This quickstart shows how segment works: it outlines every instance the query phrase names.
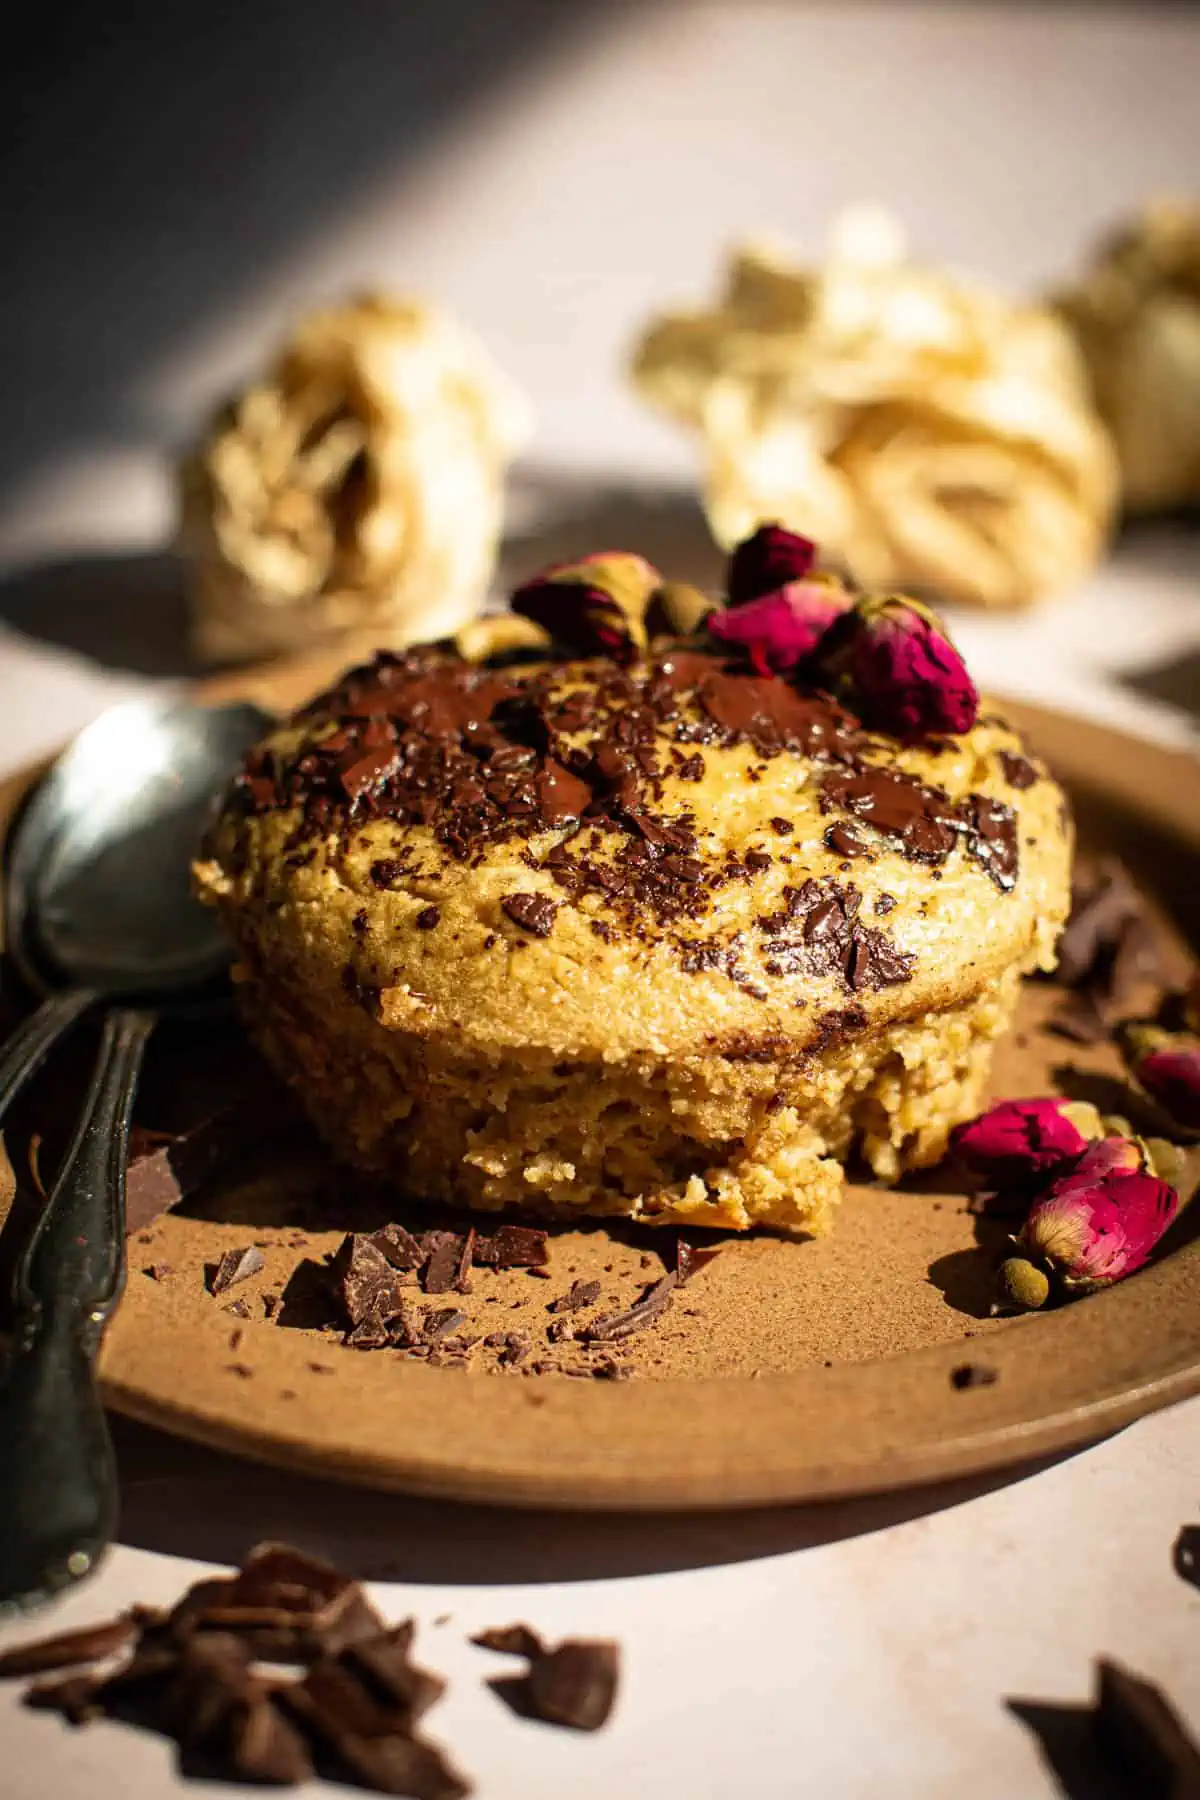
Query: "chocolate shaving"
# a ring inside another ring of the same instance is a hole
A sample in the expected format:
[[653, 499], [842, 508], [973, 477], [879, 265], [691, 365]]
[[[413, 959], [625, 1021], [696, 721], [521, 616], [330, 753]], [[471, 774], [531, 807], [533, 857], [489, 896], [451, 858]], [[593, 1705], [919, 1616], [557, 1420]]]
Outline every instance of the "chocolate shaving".
[[1130, 1782], [1130, 1791], [1143, 1800], [1188, 1800], [1200, 1793], [1200, 1748], [1160, 1689], [1110, 1660], [1102, 1659], [1097, 1662], [1098, 1687], [1092, 1721], [1095, 1742], [1102, 1755]]
[[680, 1236], [676, 1241], [675, 1271], [677, 1278], [677, 1285], [681, 1287], [692, 1277], [714, 1260], [721, 1252], [719, 1247], [699, 1248]]
[[209, 1290], [212, 1295], [217, 1296], [236, 1284], [260, 1272], [265, 1266], [265, 1258], [260, 1250], [252, 1245], [230, 1250], [223, 1254], [210, 1275]]
[[548, 1310], [553, 1313], [564, 1313], [579, 1310], [595, 1303], [601, 1292], [601, 1283], [597, 1280], [588, 1280], [576, 1279], [568, 1291], [549, 1304]]
[[134, 1616], [127, 1614], [113, 1620], [66, 1632], [0, 1653], [0, 1679], [19, 1678], [72, 1668], [108, 1658], [131, 1644], [138, 1637], [138, 1626]]
[[638, 1302], [621, 1312], [604, 1316], [581, 1328], [578, 1335], [584, 1342], [608, 1342], [623, 1339], [647, 1328], [658, 1320], [668, 1307], [678, 1282], [678, 1275], [673, 1270], [648, 1287]]

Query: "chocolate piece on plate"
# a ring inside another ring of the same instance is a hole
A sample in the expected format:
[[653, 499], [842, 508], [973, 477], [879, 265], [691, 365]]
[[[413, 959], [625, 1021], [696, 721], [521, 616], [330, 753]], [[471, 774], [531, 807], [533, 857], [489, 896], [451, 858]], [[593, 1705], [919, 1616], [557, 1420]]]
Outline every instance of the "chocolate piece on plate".
[[265, 1266], [265, 1258], [260, 1250], [251, 1245], [232, 1249], [224, 1253], [212, 1272], [208, 1290], [216, 1297], [238, 1283], [260, 1272]]

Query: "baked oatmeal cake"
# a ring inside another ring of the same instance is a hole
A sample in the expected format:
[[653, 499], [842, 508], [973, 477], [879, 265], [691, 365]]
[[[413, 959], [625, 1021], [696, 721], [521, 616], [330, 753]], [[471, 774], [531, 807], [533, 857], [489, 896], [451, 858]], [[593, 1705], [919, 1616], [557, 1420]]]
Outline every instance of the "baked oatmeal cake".
[[515, 597], [525, 617], [473, 628], [467, 656], [450, 644], [379, 656], [347, 674], [256, 748], [226, 798], [196, 875], [201, 896], [219, 909], [237, 948], [237, 977], [249, 1030], [342, 1160], [422, 1196], [467, 1205], [735, 1228], [827, 1229], [853, 1152], [885, 1180], [938, 1160], [953, 1127], [979, 1110], [994, 1043], [1011, 1021], [1023, 973], [1048, 968], [1068, 904], [1071, 827], [1061, 791], [1004, 718], [983, 708], [932, 613], [894, 597], [863, 597], [809, 570], [789, 533], [760, 533], [733, 558], [730, 606], [676, 639], [670, 625], [707, 610], [700, 595], [666, 586], [641, 558], [608, 556], [549, 572]]

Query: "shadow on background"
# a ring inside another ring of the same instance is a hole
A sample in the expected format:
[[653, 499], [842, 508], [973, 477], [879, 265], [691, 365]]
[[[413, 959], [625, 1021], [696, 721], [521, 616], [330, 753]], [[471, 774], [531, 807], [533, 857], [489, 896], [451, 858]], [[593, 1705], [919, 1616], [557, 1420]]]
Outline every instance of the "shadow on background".
[[390, 5], [371, 0], [259, 0], [249, 7], [222, 0], [124, 0], [114, 8], [70, 0], [56, 7], [21, 7], [0, 60], [0, 113], [4, 117], [9, 249], [0, 296], [0, 372], [9, 424], [0, 441], [0, 493], [79, 446], [115, 446], [163, 439], [164, 421], [147, 417], [139, 397], [149, 371], [218, 316], [237, 312], [261, 280], [300, 246], [315, 239], [373, 183], [427, 153], [467, 107], [587, 27], [596, 4], [553, 5], [544, 0], [442, 0]]
[[757, 1560], [872, 1533], [965, 1503], [1066, 1459], [1059, 1457], [930, 1488], [799, 1507], [676, 1514], [534, 1512], [380, 1493], [276, 1470], [188, 1444], [127, 1420], [113, 1419], [122, 1483], [121, 1543], [165, 1554], [233, 1564], [261, 1539], [280, 1538], [351, 1567], [360, 1577], [422, 1585], [478, 1585], [602, 1580]]

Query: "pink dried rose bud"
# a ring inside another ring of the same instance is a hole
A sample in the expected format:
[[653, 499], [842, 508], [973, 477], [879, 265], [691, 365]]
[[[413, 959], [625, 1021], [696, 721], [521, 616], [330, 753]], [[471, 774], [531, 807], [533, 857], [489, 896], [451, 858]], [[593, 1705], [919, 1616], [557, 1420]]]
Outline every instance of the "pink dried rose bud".
[[1171, 1034], [1152, 1025], [1133, 1025], [1125, 1028], [1121, 1038], [1122, 1048], [1131, 1071], [1140, 1086], [1170, 1120], [1186, 1134], [1200, 1133], [1200, 1043], [1181, 1035]]
[[1049, 1097], [1001, 1102], [977, 1118], [955, 1128], [951, 1135], [951, 1145], [969, 1169], [997, 1187], [1019, 1185], [1025, 1188], [1074, 1163], [1101, 1133], [1100, 1114], [1090, 1105]]
[[729, 606], [737, 606], [775, 591], [807, 576], [816, 567], [817, 547], [814, 542], [777, 524], [765, 524], [736, 546], [730, 557], [727, 574], [727, 596]]
[[793, 669], [811, 655], [831, 625], [852, 606], [852, 596], [834, 576], [819, 575], [792, 581], [774, 591], [708, 616], [707, 624], [710, 634], [722, 643], [741, 646], [747, 652], [758, 675], [781, 674]]
[[643, 556], [622, 552], [605, 552], [550, 567], [514, 591], [511, 600], [512, 611], [544, 628], [555, 642], [578, 655], [608, 655], [621, 662], [631, 662], [646, 645], [645, 615], [652, 597], [662, 584], [662, 575]]
[[[1103, 1167], [1111, 1145], [1121, 1140], [1105, 1140], [1082, 1158], [1074, 1171], [1051, 1184], [1035, 1202], [1016, 1241], [1024, 1255], [1048, 1268], [1067, 1291], [1084, 1292], [1119, 1280], [1143, 1267], [1179, 1209], [1177, 1191], [1142, 1167], [1129, 1166], [1129, 1153], [1124, 1153], [1117, 1166]], [[1140, 1152], [1131, 1144], [1129, 1149], [1140, 1163]]]
[[936, 613], [916, 600], [894, 595], [863, 596], [832, 629], [821, 648], [818, 663], [828, 683], [847, 693], [851, 704], [869, 726], [903, 739], [914, 740], [937, 734], [958, 734], [970, 730], [978, 717], [979, 696], [962, 659], [945, 632]]

